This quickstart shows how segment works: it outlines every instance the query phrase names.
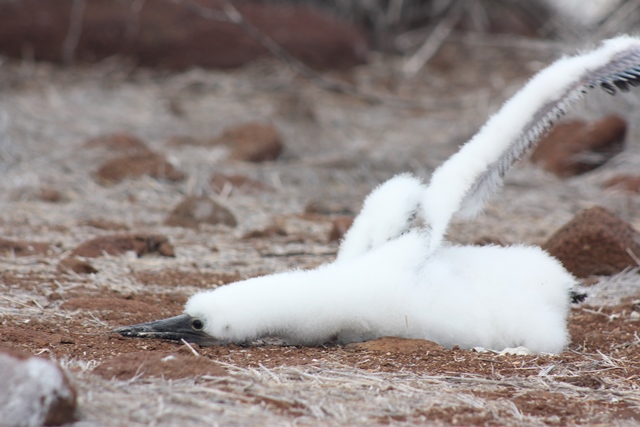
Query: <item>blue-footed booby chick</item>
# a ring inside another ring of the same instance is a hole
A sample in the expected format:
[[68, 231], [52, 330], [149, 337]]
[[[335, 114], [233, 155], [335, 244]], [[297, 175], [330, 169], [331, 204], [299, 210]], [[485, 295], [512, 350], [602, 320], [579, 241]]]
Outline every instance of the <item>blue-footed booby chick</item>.
[[[508, 247], [486, 246], [458, 246], [442, 241], [453, 214], [471, 218], [481, 211], [487, 199], [497, 190], [510, 166], [524, 155], [565, 111], [567, 107], [597, 85], [612, 94], [640, 84], [640, 39], [623, 35], [607, 41], [591, 52], [561, 59], [536, 75], [493, 116], [471, 140], [434, 172], [428, 185], [409, 175], [398, 175], [377, 188], [366, 199], [362, 210], [344, 239], [335, 261], [311, 270], [291, 271], [249, 279], [196, 294], [188, 300], [183, 314], [173, 318], [115, 329], [124, 336], [154, 337], [208, 344], [244, 343], [270, 336], [278, 337], [291, 344], [314, 345], [330, 342], [346, 343], [390, 336], [429, 339], [444, 346], [483, 347], [497, 350], [522, 346], [533, 352], [559, 353], [567, 345], [569, 338], [566, 325], [571, 291], [577, 281], [557, 261], [538, 247], [517, 245]], [[421, 219], [422, 226], [412, 225], [415, 218]]]

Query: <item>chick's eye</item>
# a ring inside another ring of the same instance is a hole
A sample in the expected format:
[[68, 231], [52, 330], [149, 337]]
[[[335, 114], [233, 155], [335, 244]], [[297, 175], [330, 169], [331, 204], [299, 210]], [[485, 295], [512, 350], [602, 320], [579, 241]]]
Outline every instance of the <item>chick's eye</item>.
[[191, 324], [192, 328], [197, 331], [199, 331], [203, 330], [204, 326], [203, 322], [199, 319], [194, 319]]

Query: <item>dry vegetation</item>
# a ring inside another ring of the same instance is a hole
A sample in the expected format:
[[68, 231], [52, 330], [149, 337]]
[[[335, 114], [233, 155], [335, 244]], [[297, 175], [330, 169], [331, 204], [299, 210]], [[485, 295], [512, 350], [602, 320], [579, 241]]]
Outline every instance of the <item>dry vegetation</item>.
[[[344, 347], [297, 348], [276, 346], [191, 348], [161, 341], [124, 339], [108, 332], [115, 327], [179, 313], [186, 298], [195, 291], [255, 275], [296, 267], [312, 267], [331, 260], [337, 245], [327, 241], [333, 215], [303, 213], [310, 202], [323, 204], [332, 212], [356, 212], [364, 195], [376, 184], [398, 172], [411, 171], [425, 178], [529, 76], [558, 53], [554, 48], [533, 50], [493, 47], [485, 40], [484, 46], [446, 42], [425, 71], [410, 81], [395, 75], [393, 61], [362, 66], [350, 78], [361, 88], [411, 100], [412, 106], [371, 105], [357, 97], [329, 94], [298, 78], [278, 62], [263, 62], [234, 72], [193, 71], [170, 75], [147, 71], [132, 71], [110, 60], [95, 66], [61, 69], [43, 64], [4, 61], [0, 67], [0, 234], [7, 239], [50, 243], [49, 249], [19, 257], [9, 251], [0, 257], [0, 344], [58, 360], [66, 367], [79, 393], [79, 426], [162, 425], [499, 425], [636, 425], [640, 420], [638, 306], [640, 277], [635, 270], [600, 281], [585, 304], [574, 309], [569, 322], [573, 341], [565, 352], [556, 356], [508, 356], [439, 347], [426, 342], [387, 340]], [[509, 242], [540, 243], [581, 209], [600, 203], [640, 228], [638, 195], [603, 190], [600, 185], [615, 173], [636, 171], [640, 163], [637, 122], [640, 112], [636, 94], [612, 99], [594, 93], [579, 110], [581, 115], [595, 118], [602, 112], [617, 112], [628, 118], [631, 126], [627, 153], [601, 169], [563, 182], [523, 162], [510, 173], [505, 188], [477, 221], [454, 224], [449, 237], [456, 242], [471, 242], [487, 237]], [[135, 134], [187, 175], [181, 183], [144, 177], [105, 187], [95, 181], [94, 172], [116, 153], [84, 144], [97, 135], [122, 131]], [[225, 148], [170, 144], [173, 137], [207, 138], [218, 135], [228, 126], [253, 119], [272, 121], [284, 136], [286, 148], [280, 160], [257, 164], [229, 160]], [[87, 260], [98, 273], [81, 274], [58, 270], [58, 263], [87, 239], [119, 233], [165, 234], [175, 248], [175, 258], [152, 254], [108, 255]], [[162, 225], [168, 214], [187, 194], [212, 196], [236, 214], [238, 227], [202, 225], [198, 230]], [[272, 191], [214, 193], [208, 181], [214, 173], [243, 175], [266, 184]], [[286, 233], [256, 233], [254, 239], [242, 236], [272, 227]], [[42, 197], [42, 190], [58, 191], [60, 198]]]

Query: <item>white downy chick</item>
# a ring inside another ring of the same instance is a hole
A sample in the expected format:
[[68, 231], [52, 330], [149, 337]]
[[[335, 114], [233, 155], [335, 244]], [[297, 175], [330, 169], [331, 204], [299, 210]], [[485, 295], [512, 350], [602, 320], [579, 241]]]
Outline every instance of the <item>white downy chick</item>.
[[[493, 116], [471, 140], [434, 172], [428, 185], [407, 174], [397, 176], [378, 187], [367, 197], [362, 210], [342, 242], [336, 261], [312, 270], [283, 272], [238, 282], [191, 296], [185, 307], [185, 314], [171, 318], [117, 329], [124, 336], [154, 337], [208, 344], [244, 343], [267, 336], [276, 336], [291, 344], [316, 345], [332, 341], [344, 343], [390, 336], [428, 339], [447, 347], [457, 345], [463, 348], [483, 347], [497, 350], [522, 346], [534, 352], [559, 353], [568, 344], [567, 322], [571, 287], [577, 282], [556, 260], [536, 246], [455, 246], [442, 241], [452, 216], [472, 217], [481, 211], [486, 201], [499, 187], [506, 172], [564, 113], [566, 108], [590, 89], [599, 86], [611, 94], [640, 84], [640, 39], [623, 35], [604, 42], [598, 49], [577, 56], [562, 58], [536, 75]], [[411, 227], [416, 216], [422, 217], [423, 228]]]

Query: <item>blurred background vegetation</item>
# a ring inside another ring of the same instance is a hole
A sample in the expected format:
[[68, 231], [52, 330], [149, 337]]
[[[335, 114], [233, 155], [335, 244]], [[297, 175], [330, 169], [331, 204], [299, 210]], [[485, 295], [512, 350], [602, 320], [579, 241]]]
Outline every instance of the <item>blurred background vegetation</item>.
[[407, 60], [404, 71], [410, 75], [420, 69], [446, 41], [456, 41], [541, 49], [557, 48], [559, 43], [574, 48], [588, 45], [620, 33], [635, 33], [640, 25], [640, 0], [285, 0], [0, 0], [0, 54], [16, 58], [70, 63], [76, 60], [94, 62], [113, 56], [127, 57], [139, 65], [179, 69], [195, 66], [214, 68], [231, 68], [240, 66], [268, 52], [292, 63], [294, 58], [315, 69], [344, 69], [366, 62], [371, 51], [397, 55]]

